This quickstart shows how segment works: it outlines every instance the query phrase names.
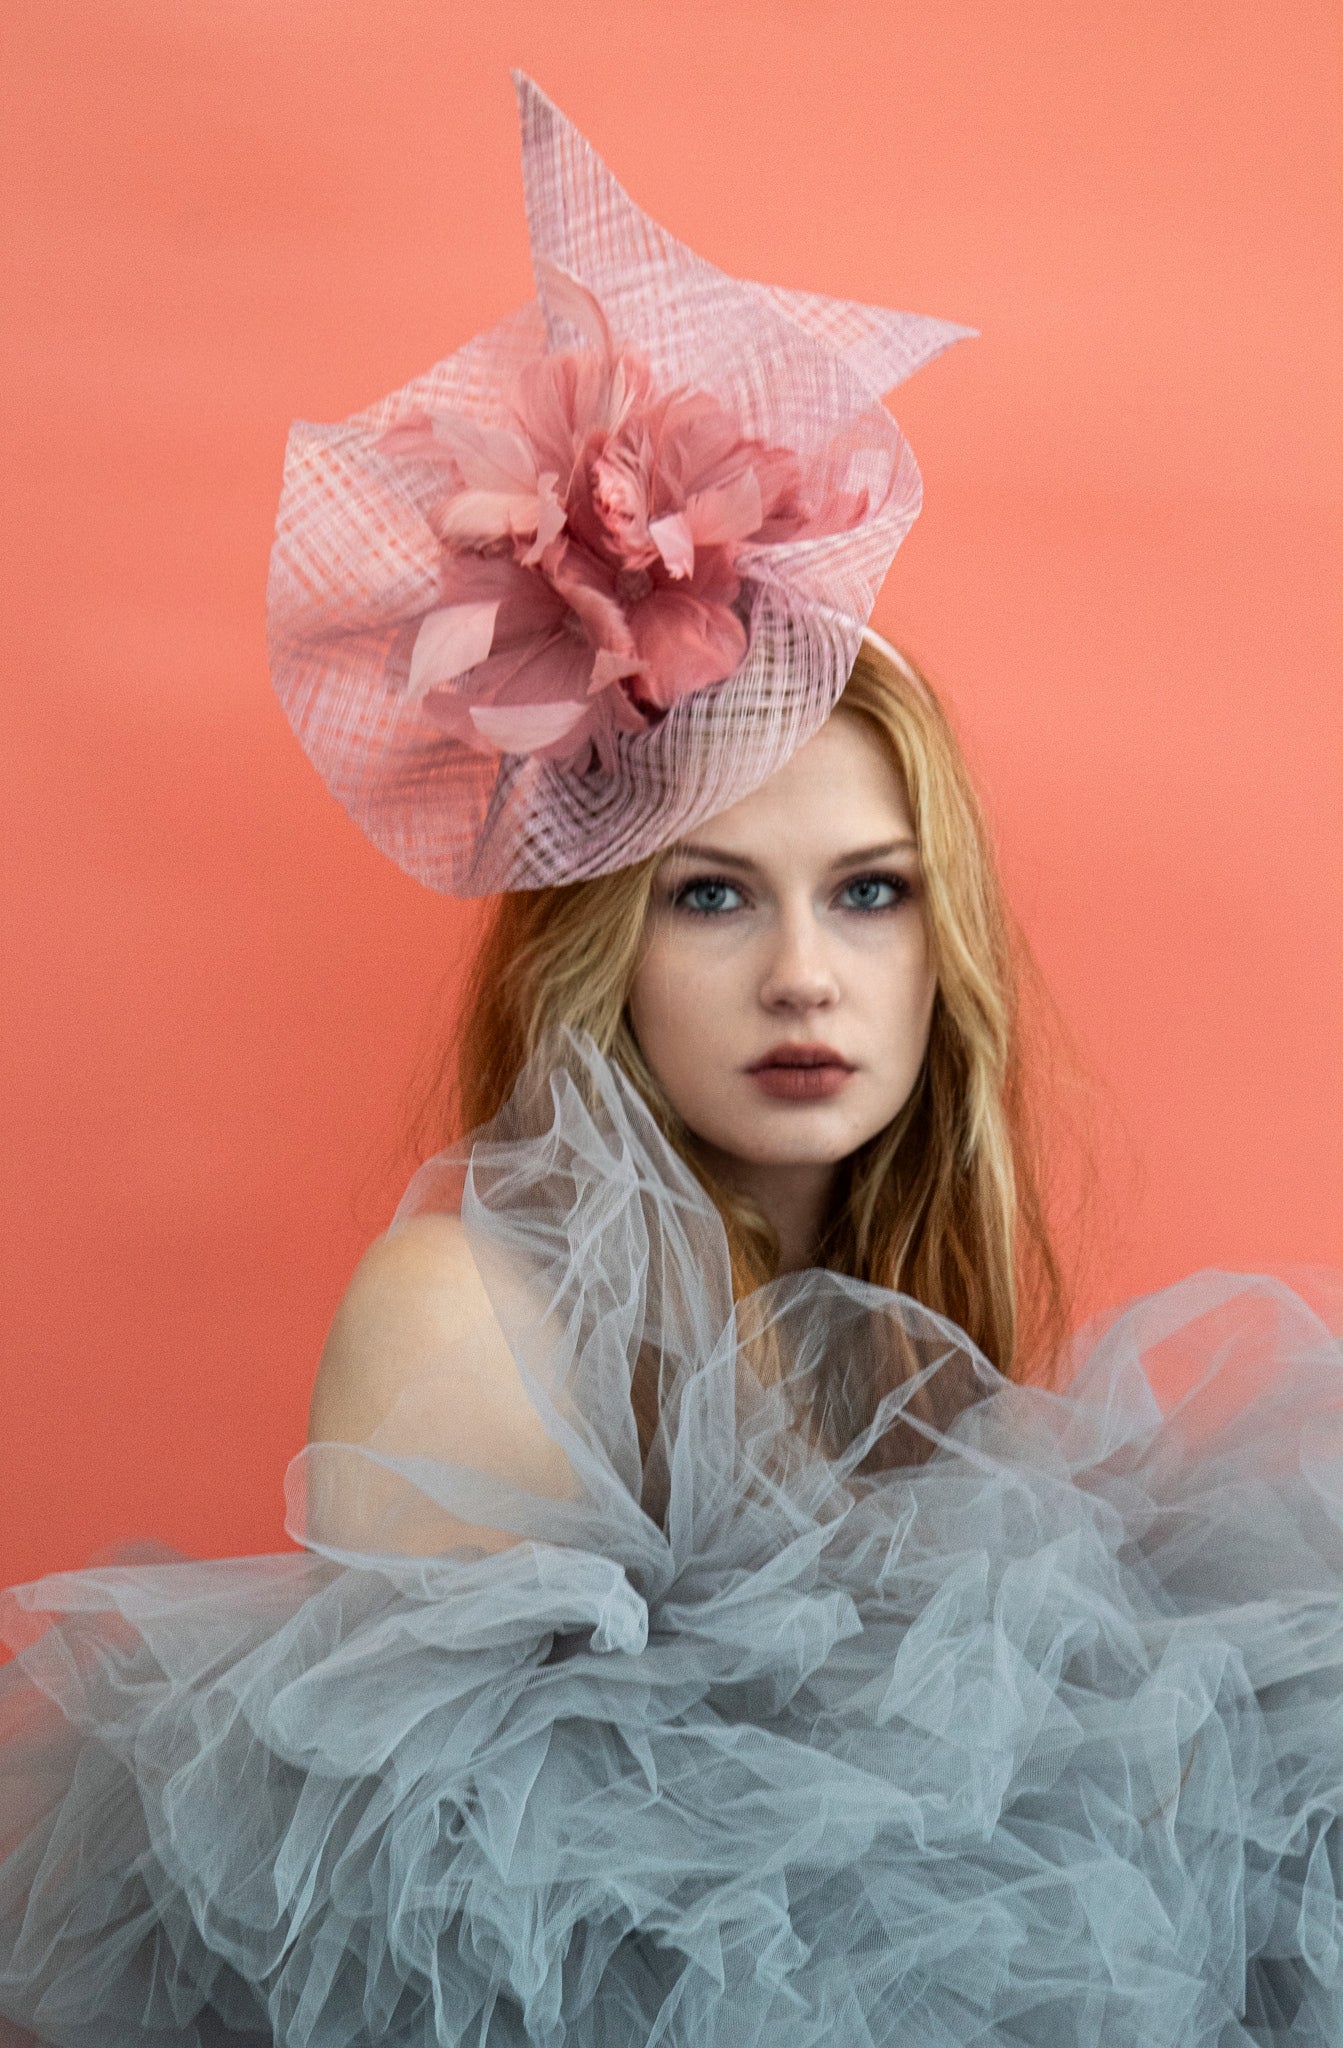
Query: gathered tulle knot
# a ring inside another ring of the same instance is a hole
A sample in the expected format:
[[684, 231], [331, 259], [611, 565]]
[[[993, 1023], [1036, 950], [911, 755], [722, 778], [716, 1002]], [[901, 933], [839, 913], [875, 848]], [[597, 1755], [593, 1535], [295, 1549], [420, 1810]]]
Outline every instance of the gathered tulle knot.
[[649, 1615], [647, 1603], [626, 1583], [622, 1596], [613, 1597], [586, 1639], [588, 1648], [595, 1654], [606, 1655], [618, 1652], [637, 1654], [646, 1648], [649, 1631]]

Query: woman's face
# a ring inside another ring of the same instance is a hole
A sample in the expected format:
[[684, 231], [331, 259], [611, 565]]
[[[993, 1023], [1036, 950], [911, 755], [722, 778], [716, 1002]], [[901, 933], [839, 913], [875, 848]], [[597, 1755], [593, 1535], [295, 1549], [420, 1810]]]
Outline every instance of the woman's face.
[[669, 849], [655, 875], [644, 939], [629, 998], [630, 1021], [642, 1054], [676, 1110], [711, 1153], [751, 1168], [834, 1166], [888, 1123], [909, 1099], [925, 1055], [935, 990], [914, 829], [901, 777], [866, 720], [838, 712], [766, 782]]

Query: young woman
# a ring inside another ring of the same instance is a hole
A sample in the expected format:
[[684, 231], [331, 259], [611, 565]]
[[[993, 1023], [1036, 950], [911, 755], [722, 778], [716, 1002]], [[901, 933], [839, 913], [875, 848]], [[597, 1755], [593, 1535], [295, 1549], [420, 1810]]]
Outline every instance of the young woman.
[[[477, 961], [457, 1046], [458, 1086], [443, 1107], [461, 1130], [478, 1129], [504, 1109], [527, 1062], [549, 1071], [567, 1033], [582, 1035], [637, 1091], [667, 1141], [714, 1201], [725, 1229], [737, 1296], [781, 1274], [820, 1266], [906, 1293], [952, 1320], [1007, 1377], [1060, 1341], [1061, 1285], [1044, 1222], [1019, 1085], [1014, 978], [1007, 923], [982, 818], [949, 725], [925, 681], [903, 656], [868, 632], [834, 714], [766, 783], [663, 852], [589, 881], [502, 896]], [[543, 1471], [557, 1456], [528, 1401], [455, 1217], [415, 1208], [371, 1248], [335, 1321], [314, 1392], [310, 1430], [315, 1441], [362, 1440], [419, 1374], [465, 1372], [450, 1391], [454, 1438], [505, 1469], [527, 1445]], [[636, 1369], [632, 1394], [645, 1456], [657, 1423], [657, 1386]], [[466, 1353], [454, 1342], [467, 1318], [479, 1341]]]
[[[1134, 1305], [1060, 1352], [1061, 1290], [1041, 1211], [1020, 1077], [1010, 941], [981, 821], [949, 728], [918, 672], [863, 627], [873, 587], [917, 504], [904, 449], [870, 393], [952, 331], [725, 281], [663, 238], [524, 80], [525, 162], [543, 305], [370, 414], [292, 450], [271, 594], [277, 684], [306, 746], [379, 842], [439, 886], [499, 891], [460, 1037], [456, 1141], [421, 1168], [337, 1313], [314, 1390], [310, 1441], [290, 1468], [292, 1556], [91, 1570], [17, 1592], [10, 1623], [31, 1638], [0, 1688], [0, 2008], [21, 2040], [579, 2048], [818, 2048], [818, 2044], [1317, 2044], [1343, 2037], [1343, 1358], [1318, 1314], [1281, 1286], [1208, 1274]], [[1153, 1352], [1186, 1390], [1163, 1414], [1143, 1364]], [[480, 399], [502, 362], [511, 412]]]

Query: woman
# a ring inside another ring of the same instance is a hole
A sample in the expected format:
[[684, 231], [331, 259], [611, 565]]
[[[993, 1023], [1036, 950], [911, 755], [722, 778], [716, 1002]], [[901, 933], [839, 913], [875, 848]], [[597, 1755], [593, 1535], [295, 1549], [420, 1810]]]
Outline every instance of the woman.
[[[645, 223], [548, 103], [522, 82], [525, 159], [542, 305], [368, 415], [292, 448], [271, 592], [275, 679], [305, 746], [380, 844], [439, 886], [504, 892], [478, 962], [461, 1041], [460, 1142], [424, 1165], [339, 1309], [315, 1387], [310, 1442], [291, 1467], [294, 1556], [86, 1572], [19, 1591], [14, 1616], [41, 1618], [3, 1693], [0, 2010], [38, 2039], [258, 2043], [716, 2044], [1337, 2042], [1343, 2032], [1343, 1362], [1320, 1317], [1282, 1287], [1206, 1275], [1131, 1307], [1061, 1360], [1050, 1337], [1059, 1299], [1020, 1106], [1009, 946], [982, 828], [950, 731], [917, 672], [863, 627], [874, 586], [918, 503], [904, 448], [870, 393], [953, 331], [722, 281]], [[1185, 1384], [1163, 1415], [1143, 1361]], [[702, 357], [704, 382], [667, 376], [678, 346]], [[511, 411], [478, 401], [496, 372]]]
[[[584, 1034], [636, 1089], [668, 1142], [713, 1198], [725, 1226], [738, 1296], [782, 1273], [823, 1266], [902, 1291], [951, 1319], [1005, 1375], [1020, 1371], [1024, 1351], [1057, 1339], [1062, 1300], [1023, 1123], [1016, 1063], [1015, 1000], [1006, 919], [981, 817], [952, 733], [923, 677], [869, 631], [834, 714], [764, 785], [664, 852], [585, 882], [502, 896], [476, 964], [458, 1043], [457, 1123], [472, 1131], [503, 1110], [528, 1059], [548, 1072], [566, 1032]], [[464, 1367], [456, 1342], [467, 1315], [481, 1342], [450, 1398], [458, 1442], [472, 1419], [473, 1460], [493, 1447], [502, 1470], [530, 1442], [542, 1467], [556, 1453], [528, 1404], [455, 1217], [413, 1206], [369, 1252], [334, 1323], [315, 1390], [309, 1431], [316, 1441], [363, 1440], [410, 1378]], [[657, 1421], [657, 1387], [636, 1369], [632, 1393], [645, 1455]], [[1033, 1325], [1019, 1329], [1023, 1281]]]

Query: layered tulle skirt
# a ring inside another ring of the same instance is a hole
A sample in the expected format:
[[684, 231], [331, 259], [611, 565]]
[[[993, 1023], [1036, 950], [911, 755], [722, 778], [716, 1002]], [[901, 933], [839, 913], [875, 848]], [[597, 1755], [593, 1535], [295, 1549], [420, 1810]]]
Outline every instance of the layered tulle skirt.
[[[1328, 1316], [1279, 1283], [1206, 1274], [1127, 1307], [1079, 1339], [1061, 1393], [1005, 1383], [955, 1329], [900, 1296], [820, 1272], [791, 1277], [732, 1308], [721, 1225], [629, 1090], [588, 1047], [570, 1046], [566, 1065], [530, 1081], [466, 1162], [443, 1156], [417, 1174], [393, 1228], [458, 1207], [529, 1402], [574, 1479], [544, 1494], [461, 1458], [436, 1388], [413, 1389], [365, 1445], [310, 1445], [289, 1471], [292, 1554], [206, 1562], [152, 1559], [58, 1576], [8, 1595], [4, 1620], [18, 1654], [0, 1675], [0, 2008], [13, 2043], [432, 2048], [1142, 2048], [1343, 2043], [1343, 1355]], [[656, 1374], [662, 1422], [644, 1458], [630, 1392], [637, 1370]]]

